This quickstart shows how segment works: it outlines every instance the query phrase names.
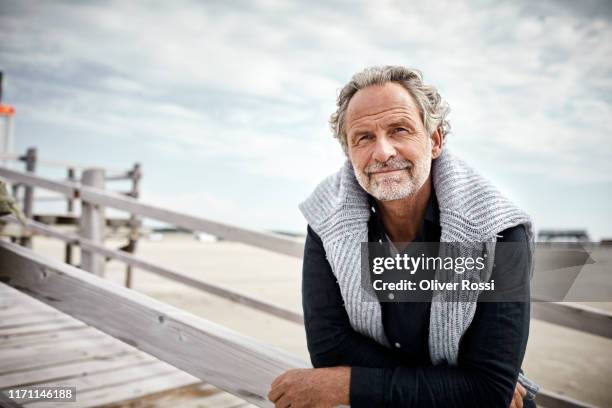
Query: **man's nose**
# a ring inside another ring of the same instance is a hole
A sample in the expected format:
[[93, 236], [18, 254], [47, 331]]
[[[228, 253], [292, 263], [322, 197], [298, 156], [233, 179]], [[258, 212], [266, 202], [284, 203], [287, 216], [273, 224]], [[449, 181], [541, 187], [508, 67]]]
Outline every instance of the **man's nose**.
[[395, 155], [396, 155], [396, 149], [386, 136], [381, 136], [376, 139], [376, 143], [374, 147], [373, 158], [379, 162], [384, 163], [389, 159]]

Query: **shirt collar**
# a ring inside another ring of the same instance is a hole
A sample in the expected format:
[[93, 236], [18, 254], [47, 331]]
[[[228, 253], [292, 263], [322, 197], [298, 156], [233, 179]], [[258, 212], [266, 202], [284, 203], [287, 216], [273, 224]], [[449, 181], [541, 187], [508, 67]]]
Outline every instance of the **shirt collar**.
[[427, 208], [425, 216], [425, 220], [437, 225], [439, 225], [439, 208], [437, 198], [434, 190], [432, 187], [430, 196], [428, 201]]
[[[435, 190], [436, 189], [432, 188], [428, 202], [424, 220], [431, 223], [435, 225], [439, 225], [439, 208]], [[367, 194], [368, 200], [373, 212], [378, 215], [378, 205], [376, 200], [369, 194]]]

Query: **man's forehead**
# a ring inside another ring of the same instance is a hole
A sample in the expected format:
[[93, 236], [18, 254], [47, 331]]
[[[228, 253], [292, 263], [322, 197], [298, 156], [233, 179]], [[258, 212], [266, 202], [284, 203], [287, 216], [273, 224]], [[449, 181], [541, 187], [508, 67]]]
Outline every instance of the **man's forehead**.
[[418, 106], [409, 91], [399, 84], [389, 82], [381, 85], [370, 86], [357, 91], [349, 103], [347, 109], [346, 120], [347, 124], [356, 121], [361, 121], [361, 119], [375, 118], [379, 116], [399, 116], [406, 115], [411, 116], [419, 114]]

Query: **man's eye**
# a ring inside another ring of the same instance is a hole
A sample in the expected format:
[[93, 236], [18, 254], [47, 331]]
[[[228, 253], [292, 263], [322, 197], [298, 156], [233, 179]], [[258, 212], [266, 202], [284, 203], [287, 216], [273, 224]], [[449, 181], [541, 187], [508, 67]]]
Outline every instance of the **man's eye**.
[[372, 135], [367, 134], [363, 134], [365, 135], [358, 136], [357, 141], [359, 142], [368, 140], [372, 138]]
[[402, 127], [398, 127], [394, 129], [394, 133], [407, 132], [407, 129]]

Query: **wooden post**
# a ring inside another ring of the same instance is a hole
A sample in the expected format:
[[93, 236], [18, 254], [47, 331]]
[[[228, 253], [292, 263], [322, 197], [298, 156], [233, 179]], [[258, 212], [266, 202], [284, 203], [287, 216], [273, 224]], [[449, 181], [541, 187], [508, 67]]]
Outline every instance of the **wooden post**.
[[[17, 204], [18, 206], [19, 204], [19, 199], [18, 197], [19, 193], [19, 189], [21, 185], [20, 183], [14, 182], [15, 183], [11, 183], [12, 196], [15, 200]], [[13, 243], [17, 243], [19, 239], [15, 236], [11, 236], [9, 240]]]
[[[127, 247], [127, 251], [133, 254], [135, 252], [141, 223], [140, 218], [134, 214], [131, 214], [129, 222], [130, 227], [129, 240]], [[133, 168], [130, 172], [132, 183], [132, 187], [129, 195], [136, 200], [139, 196], [139, 183], [142, 176], [141, 167], [140, 163], [135, 163]], [[128, 264], [126, 268], [126, 274], [125, 287], [131, 288], [133, 283], [132, 266]]]
[[[97, 243], [102, 244], [105, 236], [105, 224], [104, 207], [81, 200], [81, 213], [79, 234], [84, 238], [88, 239]], [[105, 258], [93, 252], [81, 249], [81, 268], [94, 274], [100, 276], [104, 276]], [[105, 181], [105, 177], [104, 170], [99, 168], [91, 168], [83, 171], [81, 183], [85, 186], [93, 187], [99, 189], [104, 189]]]
[[[33, 217], [33, 198], [34, 190], [33, 186], [29, 185], [25, 185], [24, 196], [23, 210], [24, 214], [27, 218], [32, 219]], [[30, 173], [34, 173], [36, 168], [36, 163], [37, 155], [36, 148], [28, 148], [25, 155], [24, 159], [26, 163], [26, 171]], [[20, 244], [23, 246], [30, 247], [30, 249], [32, 245], [30, 237], [22, 237], [20, 240]]]
[[[65, 263], [72, 264], [72, 246], [70, 243], [66, 243], [65, 248]], [[74, 210], [74, 199], [71, 197], [67, 197], [67, 208], [68, 214], [73, 214]], [[76, 179], [75, 174], [75, 170], [73, 167], [69, 167], [68, 170], [67, 178], [69, 182], [74, 182]]]

